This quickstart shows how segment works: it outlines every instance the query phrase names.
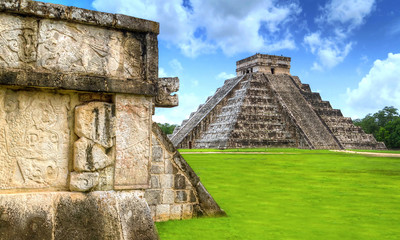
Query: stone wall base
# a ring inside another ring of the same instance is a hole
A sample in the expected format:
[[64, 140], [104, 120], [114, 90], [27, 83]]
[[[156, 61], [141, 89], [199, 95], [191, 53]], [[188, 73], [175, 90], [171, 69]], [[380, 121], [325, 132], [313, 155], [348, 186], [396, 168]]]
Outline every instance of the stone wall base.
[[152, 219], [149, 208], [145, 200], [141, 198], [140, 193], [133, 191], [99, 191], [88, 193], [62, 192], [44, 192], [40, 193], [36, 192], [28, 193], [4, 194], [0, 194], [0, 239], [28, 239], [32, 240], [41, 239], [77, 239], [81, 240], [92, 239], [128, 240], [135, 239], [158, 239], [158, 235]]

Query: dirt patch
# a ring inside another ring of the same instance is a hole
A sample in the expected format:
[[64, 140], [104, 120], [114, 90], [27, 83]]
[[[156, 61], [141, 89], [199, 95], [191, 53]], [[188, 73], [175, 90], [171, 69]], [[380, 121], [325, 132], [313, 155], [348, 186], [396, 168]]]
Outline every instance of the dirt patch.
[[342, 152], [346, 153], [359, 154], [372, 156], [385, 157], [400, 157], [400, 154], [394, 153], [387, 153], [371, 152], [361, 152], [346, 150], [331, 150], [329, 151], [338, 152]]

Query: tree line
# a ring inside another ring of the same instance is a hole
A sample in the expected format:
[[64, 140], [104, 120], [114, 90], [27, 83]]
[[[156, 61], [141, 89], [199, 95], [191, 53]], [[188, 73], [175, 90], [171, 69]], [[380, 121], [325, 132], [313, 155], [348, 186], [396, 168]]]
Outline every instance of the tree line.
[[157, 123], [158, 125], [161, 129], [166, 135], [171, 134], [172, 134], [176, 126], [177, 128], [177, 125], [176, 124], [162, 123]]
[[392, 149], [400, 149], [400, 116], [397, 108], [391, 106], [387, 106], [373, 114], [368, 114], [363, 118], [354, 120], [354, 125], [359, 126], [367, 133], [373, 134], [373, 135], [377, 141], [384, 142], [387, 148]]

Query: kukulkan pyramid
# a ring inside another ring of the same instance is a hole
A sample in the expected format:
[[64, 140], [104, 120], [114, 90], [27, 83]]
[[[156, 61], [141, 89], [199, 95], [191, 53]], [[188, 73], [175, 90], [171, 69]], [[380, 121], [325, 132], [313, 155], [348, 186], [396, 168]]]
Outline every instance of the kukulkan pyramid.
[[386, 149], [384, 143], [376, 141], [372, 134], [367, 134], [359, 127], [354, 125], [351, 119], [343, 116], [340, 110], [332, 108], [330, 102], [322, 100], [319, 93], [312, 92], [308, 84], [302, 84], [299, 77], [290, 75], [290, 66], [291, 58], [287, 57], [261, 54], [257, 54], [237, 62], [236, 78], [227, 79], [222, 87], [217, 89], [214, 95], [209, 97], [206, 102], [202, 105], [177, 127], [170, 137], [173, 144], [178, 148], [254, 148], [283, 147], [317, 149]]

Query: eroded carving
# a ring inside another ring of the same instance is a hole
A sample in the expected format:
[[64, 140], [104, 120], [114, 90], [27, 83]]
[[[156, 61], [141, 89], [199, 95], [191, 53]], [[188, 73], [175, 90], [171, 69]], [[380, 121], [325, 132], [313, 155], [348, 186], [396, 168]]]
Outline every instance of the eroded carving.
[[67, 95], [33, 92], [4, 90], [0, 90], [0, 99], [1, 103], [0, 112], [0, 166], [0, 189], [25, 188], [65, 187], [68, 173], [68, 144], [69, 140], [68, 117], [68, 111], [71, 98]]
[[101, 146], [86, 138], [83, 137], [74, 143], [74, 170], [79, 172], [90, 171], [96, 171], [101, 170], [113, 164], [113, 159], [106, 154], [106, 150]]
[[11, 67], [19, 67], [23, 64], [26, 66], [31, 63], [36, 61], [37, 26], [37, 22], [31, 18], [27, 18], [23, 20], [17, 17], [12, 17], [8, 16], [0, 15], [0, 22], [2, 23], [0, 26], [0, 66]]
[[84, 173], [71, 172], [70, 177], [70, 190], [73, 191], [85, 192], [89, 191], [98, 185], [99, 181], [99, 173], [95, 172], [82, 172]]
[[159, 78], [157, 82], [157, 88], [158, 92], [156, 98], [155, 96], [155, 101], [156, 107], [173, 107], [178, 106], [178, 97], [176, 94], [172, 95], [171, 94], [178, 91], [179, 89], [179, 79], [176, 77], [172, 78]]
[[141, 69], [143, 68], [142, 51], [142, 43], [133, 36], [124, 36], [122, 32], [103, 29], [85, 25], [73, 24], [50, 20], [43, 20], [39, 32], [39, 65], [45, 69], [70, 72], [76, 72], [93, 73], [103, 75], [114, 75], [114, 76], [137, 79], [141, 76]]
[[77, 106], [75, 109], [75, 133], [80, 137], [84, 137], [93, 141], [101, 145], [106, 148], [109, 148], [113, 146], [113, 138], [115, 135], [114, 126], [115, 116], [115, 112], [114, 105], [112, 104], [101, 102], [91, 102], [85, 105]]
[[150, 157], [150, 145], [151, 131], [149, 126], [151, 126], [151, 101], [149, 98], [137, 96], [118, 94], [116, 97], [116, 152], [115, 175], [115, 189], [124, 189], [147, 188], [149, 184], [149, 170], [148, 172]]

